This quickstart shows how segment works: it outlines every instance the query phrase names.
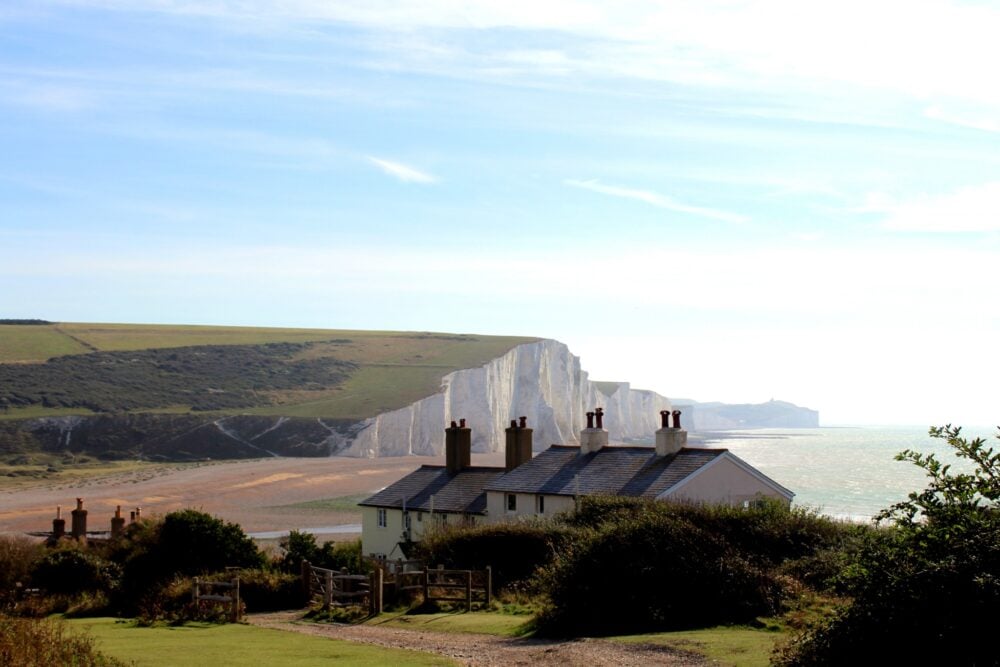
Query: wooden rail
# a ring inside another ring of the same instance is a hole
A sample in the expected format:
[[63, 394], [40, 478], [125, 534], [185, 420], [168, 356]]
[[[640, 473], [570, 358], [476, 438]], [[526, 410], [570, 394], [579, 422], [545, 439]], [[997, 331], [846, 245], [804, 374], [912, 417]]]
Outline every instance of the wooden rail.
[[[238, 577], [228, 582], [210, 581], [203, 581], [196, 576], [193, 581], [192, 598], [195, 608], [200, 607], [201, 601], [218, 602], [230, 604], [230, 620], [235, 623], [240, 621], [240, 589]], [[229, 592], [221, 593], [213, 592], [220, 589]]]

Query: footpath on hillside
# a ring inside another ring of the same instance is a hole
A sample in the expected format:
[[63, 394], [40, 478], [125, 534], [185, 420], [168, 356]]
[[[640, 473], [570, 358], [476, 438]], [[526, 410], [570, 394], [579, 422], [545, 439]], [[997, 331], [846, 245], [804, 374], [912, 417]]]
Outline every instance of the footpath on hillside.
[[415, 650], [450, 657], [466, 665], [481, 667], [507, 667], [519, 665], [559, 665], [565, 667], [589, 667], [647, 665], [663, 665], [681, 667], [700, 667], [710, 663], [692, 654], [657, 644], [621, 643], [596, 639], [552, 640], [501, 637], [479, 634], [433, 632], [381, 627], [373, 625], [352, 625], [332, 623], [315, 623], [303, 621], [301, 610], [247, 615], [246, 620], [256, 626], [387, 647]]

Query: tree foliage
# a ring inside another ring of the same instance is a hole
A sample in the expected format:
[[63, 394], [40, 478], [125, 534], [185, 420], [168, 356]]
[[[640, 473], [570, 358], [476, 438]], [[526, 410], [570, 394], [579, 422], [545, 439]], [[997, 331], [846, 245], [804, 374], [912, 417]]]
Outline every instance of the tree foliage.
[[862, 551], [857, 562], [850, 567], [846, 578], [854, 601], [823, 626], [806, 633], [776, 657], [780, 665], [834, 665], [863, 662], [888, 650], [898, 664], [994, 665], [1000, 662], [992, 636], [993, 626], [1000, 607], [1000, 456], [980, 438], [969, 440], [961, 436], [960, 428], [949, 425], [931, 429], [930, 436], [945, 440], [958, 458], [972, 462], [971, 471], [956, 472], [933, 454], [925, 455], [907, 449], [896, 457], [924, 469], [929, 479], [927, 487], [880, 513], [879, 520], [891, 524], [891, 530], [874, 535]]

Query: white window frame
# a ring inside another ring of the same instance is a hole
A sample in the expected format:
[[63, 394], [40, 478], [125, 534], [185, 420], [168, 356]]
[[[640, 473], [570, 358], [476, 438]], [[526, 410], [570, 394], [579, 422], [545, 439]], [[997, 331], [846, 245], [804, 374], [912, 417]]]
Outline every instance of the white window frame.
[[537, 514], [545, 514], [545, 499], [544, 495], [537, 495]]
[[384, 508], [377, 508], [377, 526], [380, 528], [387, 528], [387, 510]]
[[517, 494], [513, 493], [507, 493], [505, 500], [505, 505], [507, 513], [516, 513], [517, 509]]

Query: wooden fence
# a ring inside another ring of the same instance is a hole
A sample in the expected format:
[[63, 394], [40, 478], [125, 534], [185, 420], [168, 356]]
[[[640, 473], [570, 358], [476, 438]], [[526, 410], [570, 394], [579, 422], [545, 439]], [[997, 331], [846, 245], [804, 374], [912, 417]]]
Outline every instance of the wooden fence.
[[[240, 590], [238, 577], [228, 582], [210, 581], [203, 581], [196, 576], [193, 581], [192, 598], [195, 608], [200, 607], [201, 601], [222, 602], [230, 605], [230, 620], [235, 623], [240, 621]], [[226, 591], [221, 593], [215, 591], [219, 590]]]
[[377, 569], [370, 574], [351, 574], [345, 570], [333, 570], [312, 566], [306, 561], [302, 562], [302, 578], [307, 600], [321, 603], [323, 608], [354, 606], [367, 606], [372, 616], [382, 612], [382, 595], [383, 579], [382, 572]]
[[425, 601], [436, 601], [464, 603], [467, 610], [471, 610], [473, 602], [480, 602], [488, 606], [492, 599], [492, 574], [490, 566], [481, 571], [465, 570], [447, 570], [440, 566], [435, 569], [425, 567], [421, 570], [396, 573], [397, 590], [401, 592], [421, 592]]
[[399, 561], [407, 564], [385, 567], [385, 563], [379, 563], [369, 575], [351, 574], [344, 570], [331, 570], [312, 566], [307, 562], [302, 562], [302, 579], [307, 600], [321, 603], [324, 608], [351, 606], [367, 606], [372, 617], [382, 612], [386, 592], [412, 594], [420, 593], [426, 601], [461, 603], [470, 611], [474, 602], [490, 605], [492, 598], [492, 572], [490, 567], [480, 571], [470, 570], [447, 570], [440, 566], [435, 569], [424, 567], [416, 569], [417, 561]]

